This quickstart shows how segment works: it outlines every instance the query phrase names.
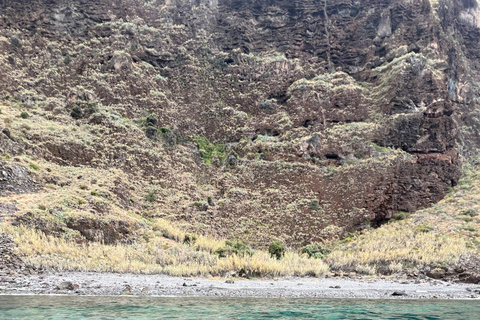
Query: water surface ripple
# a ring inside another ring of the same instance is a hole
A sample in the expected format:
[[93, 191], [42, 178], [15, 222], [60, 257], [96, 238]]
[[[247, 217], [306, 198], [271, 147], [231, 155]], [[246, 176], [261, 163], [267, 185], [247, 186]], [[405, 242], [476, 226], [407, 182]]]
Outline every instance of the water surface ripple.
[[48, 319], [228, 319], [386, 319], [432, 319], [453, 320], [480, 319], [480, 301], [450, 300], [446, 301], [424, 300], [372, 300], [322, 299], [282, 299], [190, 298], [121, 297], [77, 297], [55, 296], [0, 296], [0, 318], [4, 320], [33, 319], [37, 320]]

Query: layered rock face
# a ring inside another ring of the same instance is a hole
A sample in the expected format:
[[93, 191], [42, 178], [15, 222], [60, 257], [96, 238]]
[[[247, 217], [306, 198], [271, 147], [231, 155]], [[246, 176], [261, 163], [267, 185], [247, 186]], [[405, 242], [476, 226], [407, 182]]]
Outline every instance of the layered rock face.
[[89, 131], [88, 141], [50, 133], [40, 134], [25, 132], [22, 140], [2, 136], [0, 147], [14, 157], [25, 154], [59, 165], [121, 170], [132, 194], [154, 189], [157, 199], [153, 204], [129, 203], [122, 192], [111, 190], [122, 209], [138, 214], [154, 216], [160, 213], [188, 222], [195, 231], [246, 240], [260, 245], [277, 237], [295, 246], [341, 235], [371, 223], [379, 224], [399, 211], [412, 211], [440, 200], [460, 176], [459, 151], [474, 160], [479, 141], [477, 110], [479, 66], [479, 11], [477, 1], [341, 0], [175, 0], [142, 1], [138, 0], [18, 1], [3, 2], [0, 13], [0, 91], [5, 99], [50, 121], [64, 123], [74, 120], [79, 129]]

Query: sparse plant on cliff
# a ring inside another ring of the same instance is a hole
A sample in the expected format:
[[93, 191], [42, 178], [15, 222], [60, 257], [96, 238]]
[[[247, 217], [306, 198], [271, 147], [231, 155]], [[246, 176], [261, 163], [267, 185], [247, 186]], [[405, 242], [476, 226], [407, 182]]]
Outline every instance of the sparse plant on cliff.
[[184, 244], [194, 244], [197, 239], [197, 237], [195, 235], [191, 234], [186, 234], [183, 241]]
[[404, 220], [410, 217], [410, 213], [402, 211], [398, 211], [400, 212], [395, 213], [392, 218], [392, 219], [397, 220]]
[[212, 163], [212, 159], [216, 158], [222, 160], [226, 158], [225, 151], [225, 146], [222, 144], [217, 144], [215, 145], [210, 142], [207, 138], [199, 136], [194, 137], [194, 141], [198, 148], [201, 156], [205, 164], [209, 165]]
[[73, 107], [70, 113], [71, 117], [78, 120], [79, 118], [80, 120], [83, 116], [83, 112], [80, 106], [77, 105]]
[[318, 199], [315, 199], [311, 201], [310, 200], [309, 207], [312, 211], [313, 210], [317, 211], [320, 210], [319, 201]]
[[154, 113], [152, 113], [148, 115], [145, 120], [145, 126], [157, 126], [158, 120], [158, 116]]
[[415, 229], [418, 233], [419, 232], [427, 233], [433, 230], [433, 227], [432, 227], [428, 225], [419, 225], [415, 227]]
[[150, 191], [147, 195], [146, 197], [146, 201], [151, 202], [155, 202], [157, 200], [157, 196], [154, 191]]
[[38, 164], [31, 162], [30, 164], [29, 162], [29, 167], [35, 171], [38, 171], [40, 167], [39, 166]]

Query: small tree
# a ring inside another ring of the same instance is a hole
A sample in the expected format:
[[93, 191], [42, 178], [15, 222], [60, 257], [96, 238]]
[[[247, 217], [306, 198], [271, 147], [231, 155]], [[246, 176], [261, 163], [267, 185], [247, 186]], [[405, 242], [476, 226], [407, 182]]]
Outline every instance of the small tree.
[[285, 254], [285, 248], [281, 242], [279, 241], [275, 241], [270, 244], [268, 251], [272, 257], [276, 257], [278, 260], [282, 258]]

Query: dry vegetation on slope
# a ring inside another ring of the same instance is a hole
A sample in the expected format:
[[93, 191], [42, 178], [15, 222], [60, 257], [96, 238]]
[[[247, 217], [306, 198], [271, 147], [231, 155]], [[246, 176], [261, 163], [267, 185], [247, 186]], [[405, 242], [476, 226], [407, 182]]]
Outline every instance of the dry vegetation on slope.
[[[460, 263], [476, 249], [477, 241], [466, 237], [475, 232], [477, 218], [445, 209], [448, 226], [460, 223], [461, 232], [448, 233], [442, 226], [443, 216], [423, 211], [405, 220], [362, 233], [368, 226], [377, 227], [403, 210], [411, 212], [440, 200], [459, 180], [462, 154], [474, 163], [478, 146], [477, 88], [478, 28], [475, 18], [479, 10], [475, 1], [442, 0], [432, 8], [429, 1], [378, 0], [358, 1], [337, 0], [319, 8], [313, 0], [277, 0], [275, 7], [262, 0], [189, 1], [95, 0], [26, 2], [18, 0], [0, 4], [0, 72], [5, 79], [0, 84], [0, 218], [34, 265], [63, 269], [165, 272], [172, 274], [220, 274], [239, 271], [243, 263], [251, 275], [324, 274], [328, 263], [334, 272], [383, 273], [425, 271], [433, 267]], [[222, 244], [211, 238], [245, 242], [260, 250], [251, 256], [218, 258], [206, 243]], [[284, 261], [271, 260], [264, 251], [273, 240], [280, 240], [291, 248]], [[299, 247], [318, 241], [323, 248], [308, 248], [325, 261], [302, 258]], [[185, 233], [170, 237], [155, 226], [171, 221]], [[195, 244], [184, 242], [186, 234], [197, 236]], [[114, 263], [123, 256], [126, 264]]]
[[[131, 183], [127, 208], [113, 192], [121, 181], [128, 181], [128, 177], [116, 170], [85, 167], [61, 166], [26, 155], [14, 158], [5, 153], [1, 162], [4, 167], [21, 166], [27, 168], [25, 175], [33, 177], [30, 184], [13, 186], [21, 191], [3, 199], [16, 205], [17, 213], [6, 220], [16, 226], [5, 224], [2, 231], [11, 234], [18, 246], [18, 251], [25, 261], [39, 268], [59, 270], [103, 271], [149, 273], [164, 273], [174, 275], [211, 275], [272, 276], [307, 275], [322, 276], [330, 271], [334, 273], [355, 273], [364, 275], [387, 274], [414, 274], [435, 272], [435, 276], [455, 277], [463, 274], [464, 279], [475, 279], [475, 271], [468, 262], [471, 257], [478, 256], [480, 239], [478, 210], [480, 203], [478, 197], [480, 168], [466, 164], [461, 182], [442, 201], [414, 214], [399, 211], [389, 223], [377, 228], [355, 233], [340, 241], [336, 240], [320, 244], [328, 250], [322, 259], [314, 259], [296, 249], [289, 249], [284, 258], [277, 260], [264, 251], [258, 250], [251, 255], [243, 253], [222, 258], [214, 251], [226, 246], [225, 242], [187, 232], [193, 227], [185, 222], [177, 227], [161, 217], [150, 205], [157, 200], [138, 183]], [[35, 113], [23, 118], [19, 106], [8, 103], [3, 106], [0, 117], [10, 130], [11, 135], [46, 135], [62, 129], [70, 134], [61, 136], [72, 140], [84, 138], [89, 132], [85, 127], [75, 128], [69, 125], [64, 128], [57, 126], [52, 130], [49, 121]], [[34, 193], [21, 189], [42, 181], [52, 181]], [[147, 214], [141, 215], [131, 213], [141, 202]], [[92, 208], [108, 208], [103, 215], [93, 214]], [[25, 216], [32, 216], [36, 223], [29, 226], [31, 219], [19, 224]], [[75, 225], [79, 220], [84, 223]], [[118, 232], [125, 228], [125, 233]]]
[[240, 252], [221, 259], [214, 251], [226, 246], [225, 242], [190, 234], [162, 219], [145, 220], [146, 230], [143, 237], [130, 244], [107, 245], [98, 243], [80, 244], [72, 240], [48, 236], [41, 232], [23, 227], [3, 226], [3, 231], [13, 236], [18, 246], [18, 253], [29, 263], [37, 267], [56, 270], [101, 271], [144, 273], [162, 273], [180, 276], [194, 275], [211, 276], [235, 275], [240, 276], [322, 276], [329, 272], [350, 274], [354, 272], [360, 275], [408, 275], [413, 276], [423, 273], [436, 278], [460, 279], [474, 282], [480, 276], [477, 263], [480, 252], [480, 217], [478, 213], [480, 206], [480, 171], [478, 167], [467, 166], [458, 186], [451, 191], [445, 199], [412, 215], [401, 211], [387, 224], [375, 229], [370, 229], [342, 240], [323, 244], [330, 252], [322, 259], [309, 258], [307, 254], [292, 250], [288, 251], [283, 259], [277, 260], [264, 251], [256, 251], [251, 255]]
[[362, 234], [347, 238], [337, 244], [325, 260], [332, 270], [348, 272], [353, 271], [366, 275], [406, 273], [412, 275], [422, 272], [432, 275], [433, 269], [438, 278], [448, 277], [453, 279], [459, 273], [470, 270], [462, 277], [466, 278], [473, 274], [472, 282], [480, 276], [480, 268], [478, 261], [480, 250], [480, 168], [476, 166], [465, 165], [463, 175], [458, 185], [441, 201], [413, 214], [402, 212], [397, 213], [389, 223], [378, 228], [369, 230]]

